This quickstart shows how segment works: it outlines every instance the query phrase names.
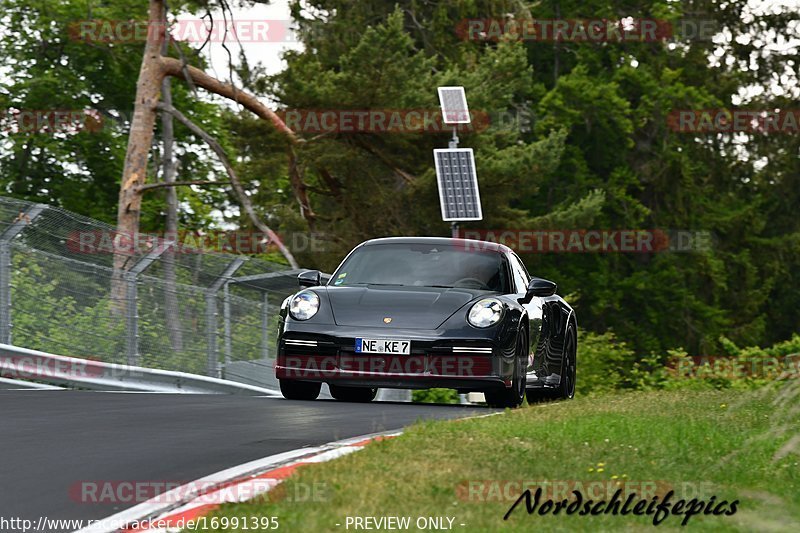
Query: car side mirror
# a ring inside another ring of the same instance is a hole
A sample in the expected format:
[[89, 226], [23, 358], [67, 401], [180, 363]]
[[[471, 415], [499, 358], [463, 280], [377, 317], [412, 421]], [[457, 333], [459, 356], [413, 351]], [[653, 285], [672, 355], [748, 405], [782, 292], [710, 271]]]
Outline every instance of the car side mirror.
[[532, 278], [528, 285], [526, 294], [524, 299], [521, 300], [521, 303], [527, 303], [531, 301], [533, 297], [546, 297], [554, 295], [557, 289], [557, 284], [554, 282], [540, 278]]
[[319, 270], [309, 270], [300, 273], [297, 278], [299, 283], [300, 287], [310, 287], [319, 286], [321, 283], [321, 274]]

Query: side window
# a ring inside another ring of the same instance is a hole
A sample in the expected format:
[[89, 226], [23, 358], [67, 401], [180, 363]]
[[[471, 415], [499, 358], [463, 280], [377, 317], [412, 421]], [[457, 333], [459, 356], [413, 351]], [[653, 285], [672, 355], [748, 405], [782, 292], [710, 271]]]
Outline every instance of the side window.
[[523, 261], [515, 254], [513, 254], [520, 266], [525, 279], [525, 284], [526, 290], [528, 284], [532, 278], [527, 269]]
[[509, 257], [515, 288], [516, 286], [515, 293], [519, 294], [526, 292], [530, 278], [522, 262], [517, 255], [512, 253]]

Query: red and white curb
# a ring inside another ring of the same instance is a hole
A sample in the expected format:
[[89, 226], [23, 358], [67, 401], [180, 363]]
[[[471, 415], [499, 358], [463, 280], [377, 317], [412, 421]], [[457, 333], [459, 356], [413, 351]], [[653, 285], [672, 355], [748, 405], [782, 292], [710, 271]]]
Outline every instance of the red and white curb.
[[302, 448], [256, 460], [212, 474], [166, 492], [130, 508], [80, 529], [77, 533], [132, 533], [136, 532], [169, 533], [183, 529], [187, 522], [207, 514], [225, 503], [246, 501], [266, 493], [279, 484], [300, 466], [328, 461], [362, 449], [370, 442], [398, 436], [402, 431], [392, 431], [366, 435], [333, 442], [315, 447]]

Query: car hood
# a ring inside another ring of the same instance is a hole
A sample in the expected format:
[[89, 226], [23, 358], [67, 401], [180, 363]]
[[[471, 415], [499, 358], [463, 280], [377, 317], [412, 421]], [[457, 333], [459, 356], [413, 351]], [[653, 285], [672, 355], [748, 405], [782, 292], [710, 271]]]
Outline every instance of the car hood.
[[[421, 329], [436, 329], [459, 309], [477, 297], [491, 294], [486, 291], [461, 288], [397, 287], [327, 287], [327, 295], [332, 308], [335, 324], [343, 326], [358, 326]], [[383, 318], [391, 318], [391, 322], [387, 325]]]

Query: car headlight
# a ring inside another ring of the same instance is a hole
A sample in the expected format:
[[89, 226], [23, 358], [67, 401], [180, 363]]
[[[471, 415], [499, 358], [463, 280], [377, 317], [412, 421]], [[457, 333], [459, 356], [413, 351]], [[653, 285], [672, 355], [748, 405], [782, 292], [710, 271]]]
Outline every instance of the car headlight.
[[292, 317], [298, 320], [307, 320], [313, 317], [318, 312], [320, 303], [318, 295], [315, 292], [306, 290], [296, 294], [292, 299], [289, 308], [290, 313]]
[[468, 321], [470, 325], [480, 328], [485, 328], [493, 325], [500, 321], [502, 317], [504, 309], [504, 305], [500, 300], [493, 298], [488, 298], [477, 301], [471, 308], [468, 314]]

